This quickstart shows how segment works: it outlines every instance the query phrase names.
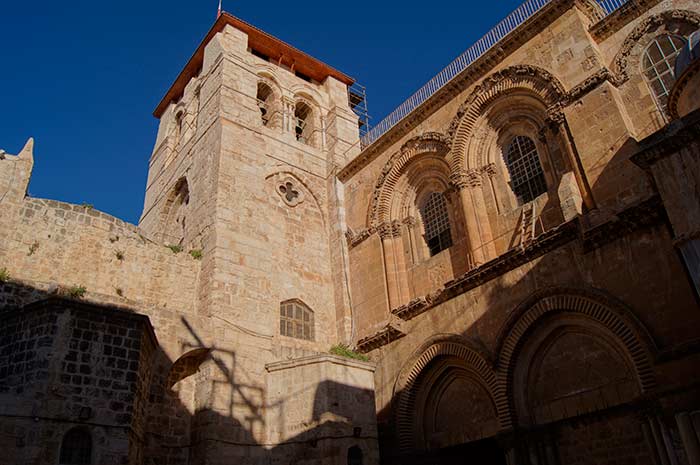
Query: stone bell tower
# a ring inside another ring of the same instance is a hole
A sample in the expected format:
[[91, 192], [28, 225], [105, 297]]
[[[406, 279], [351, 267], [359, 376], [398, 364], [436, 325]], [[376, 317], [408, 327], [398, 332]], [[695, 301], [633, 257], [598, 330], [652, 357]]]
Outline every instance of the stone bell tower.
[[[198, 320], [172, 322], [187, 329], [181, 346], [211, 349], [211, 358], [200, 367], [187, 402], [194, 409], [192, 451], [196, 463], [223, 463], [232, 457], [295, 453], [281, 444], [289, 440], [316, 441], [315, 437], [339, 436], [353, 439], [340, 452], [343, 457], [348, 447], [361, 447], [368, 458], [376, 453], [372, 369], [361, 364], [335, 372], [328, 367], [346, 363], [324, 355], [333, 344], [349, 342], [351, 321], [345, 253], [343, 190], [334, 173], [359, 153], [358, 118], [350, 106], [348, 89], [353, 79], [226, 12], [221, 15], [153, 113], [161, 121], [150, 164], [141, 229], [152, 239], [181, 252], [201, 256], [196, 306]], [[366, 407], [336, 402], [331, 397], [358, 398], [353, 392], [368, 396]], [[293, 398], [285, 396], [290, 381], [300, 388]], [[303, 360], [305, 375], [300, 376], [294, 360]], [[309, 366], [318, 366], [320, 371], [309, 372]], [[323, 405], [336, 405], [329, 413]]]

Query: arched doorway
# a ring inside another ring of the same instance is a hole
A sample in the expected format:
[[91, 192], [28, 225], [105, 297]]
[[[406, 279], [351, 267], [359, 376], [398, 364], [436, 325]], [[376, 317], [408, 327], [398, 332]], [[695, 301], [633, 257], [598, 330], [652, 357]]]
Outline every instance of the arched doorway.
[[401, 462], [419, 465], [505, 464], [505, 455], [494, 438], [500, 429], [499, 410], [497, 399], [501, 399], [495, 376], [489, 365], [479, 353], [460, 342], [452, 340], [437, 342], [429, 345], [409, 368], [405, 377], [401, 380], [397, 408], [397, 426], [403, 458]]

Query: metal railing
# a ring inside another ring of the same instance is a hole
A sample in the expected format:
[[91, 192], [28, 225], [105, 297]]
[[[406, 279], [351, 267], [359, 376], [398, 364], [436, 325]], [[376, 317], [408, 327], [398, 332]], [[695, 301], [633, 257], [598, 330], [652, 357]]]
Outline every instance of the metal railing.
[[[461, 73], [505, 37], [547, 5], [557, 0], [527, 0], [453, 61], [439, 73], [363, 136], [360, 141], [362, 149], [366, 148], [378, 139], [433, 95], [455, 77]], [[629, 0], [596, 0], [607, 16]]]

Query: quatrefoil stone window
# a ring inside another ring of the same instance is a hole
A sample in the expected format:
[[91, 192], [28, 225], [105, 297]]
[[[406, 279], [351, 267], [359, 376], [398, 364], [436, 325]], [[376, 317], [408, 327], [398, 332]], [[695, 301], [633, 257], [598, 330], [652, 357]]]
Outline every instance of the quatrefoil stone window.
[[293, 207], [301, 203], [304, 199], [303, 191], [301, 190], [298, 181], [288, 177], [279, 181], [277, 185], [277, 192], [284, 201], [289, 205]]

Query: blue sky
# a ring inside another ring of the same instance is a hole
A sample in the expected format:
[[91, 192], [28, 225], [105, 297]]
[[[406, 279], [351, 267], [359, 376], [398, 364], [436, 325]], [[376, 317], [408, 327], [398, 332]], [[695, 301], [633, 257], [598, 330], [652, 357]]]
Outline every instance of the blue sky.
[[[30, 195], [79, 203], [85, 202], [135, 224], [142, 210], [148, 160], [158, 127], [152, 111], [215, 20], [217, 0], [77, 1], [60, 2], [40, 0], [31, 2], [3, 1], [0, 12], [2, 26], [0, 88], [0, 148], [16, 155], [30, 135], [35, 138], [35, 169], [29, 189]], [[518, 5], [517, 1], [477, 2], [434, 0], [426, 2], [387, 0], [371, 2], [295, 1], [248, 2], [224, 0], [224, 9], [349, 74], [367, 87], [369, 108], [375, 124]]]

